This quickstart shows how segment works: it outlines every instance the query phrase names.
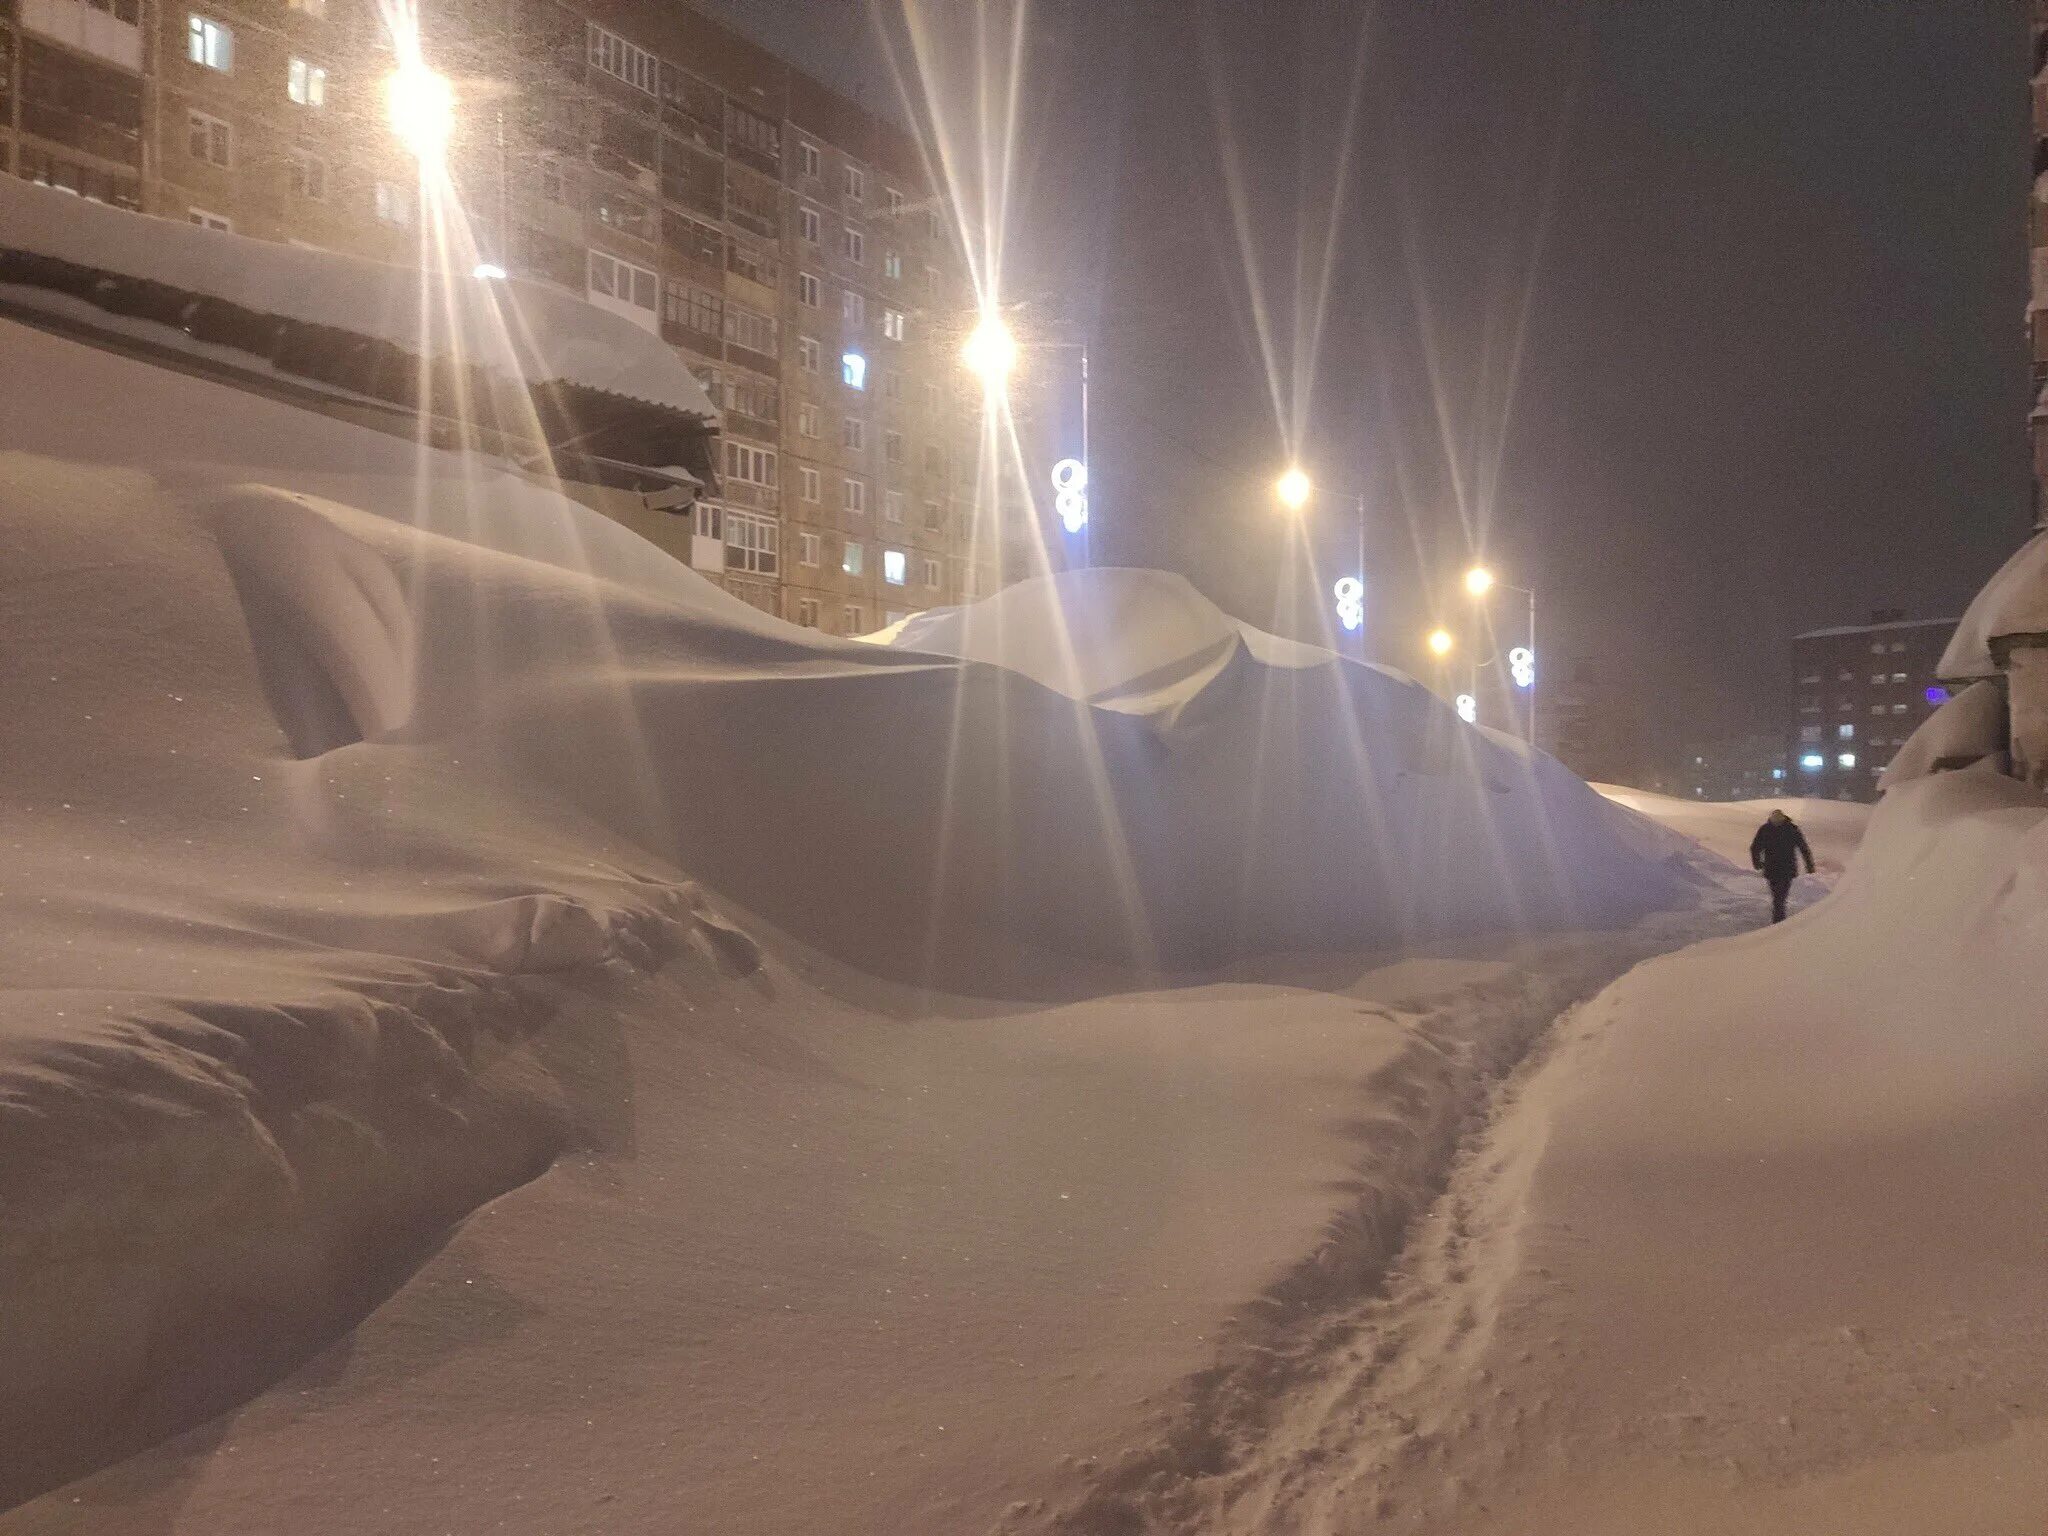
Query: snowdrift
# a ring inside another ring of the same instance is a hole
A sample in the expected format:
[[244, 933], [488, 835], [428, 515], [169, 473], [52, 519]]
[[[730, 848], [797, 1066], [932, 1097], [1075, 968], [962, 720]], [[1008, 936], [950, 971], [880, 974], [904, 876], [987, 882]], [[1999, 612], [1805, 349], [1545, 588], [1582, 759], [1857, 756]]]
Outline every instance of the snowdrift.
[[0, 1214], [0, 1502], [224, 1407], [362, 1314], [454, 1220], [540, 1170], [620, 1108], [617, 1030], [590, 998], [671, 957], [714, 980], [753, 972], [754, 943], [717, 909], [737, 905], [866, 971], [985, 994], [1058, 990], [1079, 961], [1198, 968], [1247, 954], [1616, 922], [1693, 897], [1688, 869], [1553, 761], [1463, 723], [1409, 679], [1247, 631], [1167, 577], [1102, 571], [918, 624], [922, 647], [834, 641], [763, 616], [570, 499], [480, 463], [0, 321], [0, 708], [18, 727], [0, 735]]

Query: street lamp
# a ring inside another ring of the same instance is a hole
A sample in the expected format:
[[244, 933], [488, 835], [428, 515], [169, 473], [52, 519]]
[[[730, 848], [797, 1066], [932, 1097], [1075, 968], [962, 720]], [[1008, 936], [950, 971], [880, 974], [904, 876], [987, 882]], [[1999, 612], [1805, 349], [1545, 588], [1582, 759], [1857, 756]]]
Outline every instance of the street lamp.
[[437, 167], [442, 163], [454, 128], [455, 108], [453, 88], [448, 79], [415, 56], [407, 59], [386, 78], [384, 88], [387, 119], [396, 136], [424, 167]]
[[1464, 582], [1467, 593], [1477, 600], [1484, 600], [1496, 586], [1523, 595], [1527, 601], [1527, 621], [1528, 643], [1526, 648], [1517, 648], [1510, 656], [1512, 681], [1528, 692], [1527, 741], [1532, 747], [1535, 741], [1537, 700], [1536, 653], [1536, 595], [1532, 589], [1502, 582], [1485, 566], [1475, 565], [1465, 573]]
[[1276, 498], [1284, 509], [1291, 513], [1298, 514], [1304, 509], [1312, 494], [1313, 486], [1309, 477], [1299, 466], [1290, 466], [1277, 479], [1274, 487]]
[[1427, 647], [1434, 656], [1440, 659], [1448, 656], [1454, 646], [1454, 638], [1446, 629], [1439, 627], [1432, 630], [1426, 637]]
[[985, 311], [963, 345], [961, 356], [965, 366], [983, 382], [985, 388], [992, 392], [1000, 390], [1017, 362], [1017, 344], [1006, 323], [994, 311]]

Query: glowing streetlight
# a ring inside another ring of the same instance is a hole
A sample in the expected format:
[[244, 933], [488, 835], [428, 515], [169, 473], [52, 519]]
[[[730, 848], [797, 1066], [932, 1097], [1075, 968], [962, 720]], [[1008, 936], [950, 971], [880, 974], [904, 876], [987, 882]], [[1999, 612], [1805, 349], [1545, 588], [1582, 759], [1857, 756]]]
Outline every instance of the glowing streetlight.
[[1492, 589], [1496, 580], [1492, 572], [1483, 566], [1475, 566], [1465, 573], [1464, 582], [1467, 593], [1474, 597], [1483, 597]]
[[961, 356], [966, 367], [979, 378], [989, 391], [999, 389], [1017, 362], [1017, 345], [1008, 327], [998, 314], [985, 312], [963, 345]]
[[384, 85], [387, 120], [398, 139], [425, 166], [438, 166], [443, 159], [455, 125], [455, 105], [453, 87], [447, 78], [416, 57], [405, 60], [386, 80]]
[[1426, 638], [1427, 647], [1434, 656], [1441, 658], [1448, 656], [1454, 646], [1454, 637], [1446, 630], [1440, 627], [1431, 631]]
[[1308, 475], [1299, 466], [1290, 466], [1276, 480], [1274, 489], [1276, 497], [1282, 506], [1291, 513], [1299, 513], [1306, 506], [1313, 492], [1313, 485]]

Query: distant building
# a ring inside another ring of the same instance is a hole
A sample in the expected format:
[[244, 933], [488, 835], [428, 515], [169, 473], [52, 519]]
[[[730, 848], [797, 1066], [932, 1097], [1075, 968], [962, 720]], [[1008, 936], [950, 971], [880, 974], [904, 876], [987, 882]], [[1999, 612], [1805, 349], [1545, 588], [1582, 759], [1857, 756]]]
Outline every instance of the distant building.
[[1691, 799], [1720, 802], [1766, 798], [1786, 793], [1790, 775], [1786, 762], [1784, 740], [1774, 733], [1693, 742], [1686, 747], [1671, 789]]
[[[1051, 509], [1013, 510], [1002, 528], [980, 506], [981, 390], [957, 358], [974, 302], [950, 211], [911, 135], [678, 0], [421, 0], [425, 59], [458, 83], [457, 126], [448, 159], [484, 264], [571, 290], [661, 336], [700, 377], [724, 415], [716, 482], [694, 507], [690, 563], [757, 607], [833, 633], [865, 633], [909, 612], [981, 595], [1035, 569], [1028, 557]], [[433, 217], [421, 203], [415, 164], [387, 126], [383, 90], [397, 60], [376, 0], [0, 0], [0, 171], [171, 219], [396, 262], [412, 261]]]
[[2048, 314], [2048, 0], [2033, 0], [2031, 7], [2032, 52], [2031, 117], [2033, 145], [2032, 176], [2028, 210], [2030, 293], [2027, 317], [2032, 374], [2030, 434], [2034, 475], [2034, 526], [2048, 526], [2048, 403]]
[[1793, 637], [1793, 709], [1786, 763], [1791, 791], [1809, 797], [1874, 801], [1880, 772], [1911, 734], [1948, 696], [1937, 678], [1938, 663], [1959, 619], [1908, 620], [1900, 610], [1879, 610], [1868, 624], [1823, 628]]
[[1587, 781], [1641, 786], [1648, 770], [1642, 717], [1630, 689], [1609, 670], [1586, 658], [1569, 658], [1554, 664], [1540, 696], [1539, 742], [1562, 763]]

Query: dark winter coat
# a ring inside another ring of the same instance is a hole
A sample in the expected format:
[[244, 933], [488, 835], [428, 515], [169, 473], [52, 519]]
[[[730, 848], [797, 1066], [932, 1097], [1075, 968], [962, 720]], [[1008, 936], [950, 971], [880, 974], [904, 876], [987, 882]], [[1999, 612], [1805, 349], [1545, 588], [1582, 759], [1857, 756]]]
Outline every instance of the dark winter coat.
[[1803, 859], [1806, 871], [1812, 873], [1815, 867], [1813, 854], [1797, 824], [1788, 819], [1782, 823], [1767, 821], [1758, 829], [1750, 848], [1753, 867], [1763, 872], [1769, 881], [1789, 884], [1797, 875], [1799, 862]]

